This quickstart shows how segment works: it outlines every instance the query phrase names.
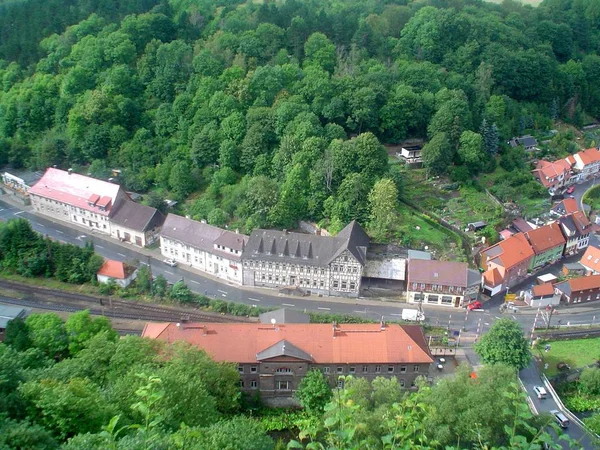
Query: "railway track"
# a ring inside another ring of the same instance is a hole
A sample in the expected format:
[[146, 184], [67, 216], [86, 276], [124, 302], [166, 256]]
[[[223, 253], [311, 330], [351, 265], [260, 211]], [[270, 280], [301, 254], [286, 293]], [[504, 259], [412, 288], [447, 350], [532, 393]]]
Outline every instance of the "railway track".
[[166, 321], [173, 322], [186, 321], [209, 322], [246, 322], [251, 320], [244, 317], [235, 317], [218, 314], [205, 313], [193, 308], [175, 308], [152, 305], [136, 302], [73, 293], [27, 285], [22, 283], [0, 279], [0, 287], [10, 289], [27, 295], [24, 299], [18, 299], [6, 297], [0, 297], [1, 302], [27, 307], [54, 311], [75, 312], [87, 309], [94, 315], [104, 315], [108, 317], [149, 321]]

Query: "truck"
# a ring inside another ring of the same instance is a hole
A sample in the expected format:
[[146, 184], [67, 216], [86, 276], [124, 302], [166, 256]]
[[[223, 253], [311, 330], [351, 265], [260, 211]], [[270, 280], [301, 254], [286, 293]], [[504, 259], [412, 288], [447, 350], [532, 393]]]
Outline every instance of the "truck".
[[411, 309], [403, 309], [402, 312], [402, 316], [401, 314], [402, 319], [406, 321], [410, 321], [421, 322], [425, 320], [425, 314], [417, 310]]

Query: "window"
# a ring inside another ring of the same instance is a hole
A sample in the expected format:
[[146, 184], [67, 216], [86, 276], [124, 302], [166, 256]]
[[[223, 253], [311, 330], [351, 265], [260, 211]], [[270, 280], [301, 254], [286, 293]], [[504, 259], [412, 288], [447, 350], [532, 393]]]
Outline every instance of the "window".
[[277, 384], [277, 390], [290, 390], [291, 388], [291, 383], [288, 381], [278, 381]]
[[350, 367], [349, 369], [349, 373], [352, 374], [354, 374], [356, 370], [355, 367]]
[[323, 269], [321, 269], [320, 272], [321, 275], [324, 275], [325, 274], [325, 270]]
[[381, 373], [381, 367], [380, 365], [376, 365], [375, 368], [375, 373]]
[[257, 389], [258, 385], [258, 382], [256, 380], [252, 380], [251, 383], [251, 388], [253, 389]]
[[368, 373], [368, 367], [367, 365], [363, 365], [362, 368], [362, 372], [364, 373]]
[[245, 384], [243, 380], [240, 380], [239, 382], [239, 386], [240, 388], [244, 388], [245, 386]]
[[272, 281], [272, 275], [269, 274], [268, 276], [268, 280], [271, 281]]
[[342, 289], [347, 289], [347, 283], [346, 281], [342, 281], [341, 285]]
[[413, 371], [415, 372], [419, 372], [419, 367], [420, 366], [416, 365], [413, 367]]
[[351, 290], [355, 290], [356, 289], [356, 285], [355, 282], [350, 282], [350, 288]]
[[393, 373], [394, 371], [394, 366], [389, 365], [387, 369], [388, 373]]
[[399, 379], [400, 388], [401, 387], [405, 387], [405, 380], [403, 379]]
[[338, 267], [337, 265], [333, 265], [333, 272], [337, 272], [338, 271]]
[[324, 284], [323, 280], [320, 280], [319, 285], [321, 288], [325, 285]]
[[250, 371], [252, 373], [257, 373], [257, 366], [251, 366]]
[[242, 366], [238, 366], [238, 373], [243, 374], [244, 372], [244, 367]]
[[407, 369], [407, 367], [405, 366], [401, 366], [400, 369], [400, 373], [406, 373]]
[[276, 373], [281, 374], [293, 374], [293, 371], [291, 369], [287, 368], [278, 368], [277, 370], [276, 368]]
[[339, 284], [337, 280], [334, 280], [333, 282], [333, 286], [334, 288], [338, 288], [338, 284]]
[[442, 296], [442, 304], [447, 305], [451, 305], [452, 303], [452, 297], [450, 296]]
[[324, 367], [323, 369], [323, 373], [325, 374], [329, 374], [330, 372], [330, 368], [328, 367]]
[[343, 367], [337, 367], [337, 373], [343, 373]]
[[439, 297], [438, 295], [428, 295], [427, 299], [427, 303], [438, 303]]
[[344, 387], [344, 380], [338, 380], [338, 381], [337, 385], [338, 389], [343, 389]]
[[261, 279], [264, 280], [265, 280], [265, 274], [261, 274]]

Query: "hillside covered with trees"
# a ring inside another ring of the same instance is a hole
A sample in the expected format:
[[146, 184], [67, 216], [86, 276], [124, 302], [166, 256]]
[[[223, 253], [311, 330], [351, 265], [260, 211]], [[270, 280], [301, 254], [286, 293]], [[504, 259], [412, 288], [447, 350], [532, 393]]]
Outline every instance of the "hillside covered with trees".
[[67, 0], [17, 0], [0, 2], [0, 164], [40, 169], [50, 166], [71, 167], [105, 178], [117, 167], [126, 188], [146, 194], [148, 203], [159, 206], [165, 197], [186, 201], [183, 212], [221, 227], [227, 223], [246, 231], [259, 227], [290, 227], [303, 218], [323, 223], [335, 232], [352, 219], [358, 219], [375, 237], [387, 231], [378, 224], [390, 222], [389, 207], [406, 187], [401, 168], [390, 164], [382, 143], [397, 143], [412, 137], [428, 140], [423, 152], [426, 165], [432, 173], [448, 173], [460, 181], [495, 168], [495, 155], [509, 137], [534, 129], [549, 129], [554, 118], [581, 125], [600, 115], [600, 3], [594, 0], [547, 0], [535, 9], [508, 0], [500, 5], [474, 0], [377, 1], [351, 0], [296, 0], [259, 2], [228, 0], [153, 0], [94, 2]]

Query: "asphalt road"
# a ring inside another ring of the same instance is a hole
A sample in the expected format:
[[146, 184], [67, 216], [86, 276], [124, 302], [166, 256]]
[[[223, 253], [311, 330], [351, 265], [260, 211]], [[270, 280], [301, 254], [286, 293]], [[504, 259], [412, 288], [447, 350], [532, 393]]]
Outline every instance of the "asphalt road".
[[[549, 392], [545, 399], [538, 399], [533, 390], [534, 386], [544, 386], [534, 362], [532, 361], [528, 367], [520, 371], [519, 376], [527, 392], [527, 393], [538, 413], [548, 413], [552, 410], [561, 410]], [[594, 442], [591, 436], [575, 422], [571, 421], [570, 425], [563, 431], [575, 440], [586, 450], [592, 450], [598, 448], [598, 443]], [[557, 442], [561, 444], [564, 449], [570, 449], [566, 442], [559, 440]]]

